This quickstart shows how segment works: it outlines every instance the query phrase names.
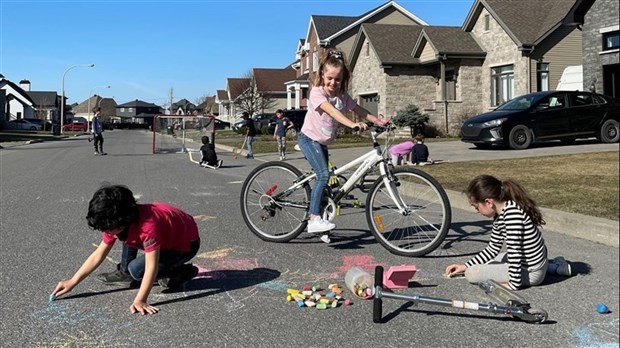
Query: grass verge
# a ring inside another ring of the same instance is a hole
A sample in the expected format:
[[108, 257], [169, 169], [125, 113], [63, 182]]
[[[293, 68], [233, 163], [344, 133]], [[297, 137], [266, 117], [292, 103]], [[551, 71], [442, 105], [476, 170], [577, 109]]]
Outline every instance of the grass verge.
[[459, 162], [445, 163], [429, 166], [416, 167], [429, 173], [439, 181], [444, 188], [461, 192], [465, 189], [472, 178], [481, 174], [489, 174], [501, 178], [512, 178], [522, 184], [539, 206], [569, 212], [604, 218], [619, 221], [619, 159], [618, 152], [595, 153], [527, 158], [522, 159], [506, 160]]

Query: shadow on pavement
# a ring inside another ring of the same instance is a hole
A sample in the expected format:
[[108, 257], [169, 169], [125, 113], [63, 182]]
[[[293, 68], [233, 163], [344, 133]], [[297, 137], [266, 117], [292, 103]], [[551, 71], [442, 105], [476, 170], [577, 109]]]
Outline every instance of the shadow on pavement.
[[211, 271], [197, 274], [198, 276], [187, 283], [180, 289], [167, 289], [161, 292], [162, 294], [212, 289], [211, 291], [197, 293], [187, 296], [154, 303], [151, 305], [161, 305], [190, 300], [218, 294], [223, 292], [235, 290], [242, 288], [249, 287], [274, 280], [280, 276], [280, 272], [276, 270], [265, 268], [257, 268], [249, 270], [231, 270]]

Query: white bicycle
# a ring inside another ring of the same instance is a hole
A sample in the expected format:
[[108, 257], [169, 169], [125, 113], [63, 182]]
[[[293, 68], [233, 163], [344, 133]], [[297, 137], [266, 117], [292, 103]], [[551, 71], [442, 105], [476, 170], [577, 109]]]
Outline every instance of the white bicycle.
[[[370, 132], [373, 142], [373, 149], [341, 167], [332, 169], [331, 175], [339, 180], [330, 180], [322, 207], [324, 219], [332, 221], [346, 205], [341, 202], [350, 197], [349, 193], [356, 188], [367, 194], [365, 209], [366, 220], [371, 231], [380, 244], [393, 253], [402, 256], [423, 256], [435, 250], [445, 239], [451, 225], [451, 207], [444, 189], [432, 176], [420, 170], [406, 167], [393, 167], [389, 162], [390, 155], [387, 150], [394, 139], [394, 125], [383, 127], [370, 126]], [[261, 164], [250, 173], [243, 183], [240, 198], [241, 211], [245, 222], [251, 231], [263, 240], [273, 242], [287, 242], [295, 238], [306, 229], [312, 181], [317, 177], [313, 172], [305, 174], [288, 162], [274, 162]], [[386, 131], [385, 150], [378, 144], [377, 135]], [[348, 179], [344, 174], [356, 167]], [[369, 186], [367, 177], [376, 177]]]

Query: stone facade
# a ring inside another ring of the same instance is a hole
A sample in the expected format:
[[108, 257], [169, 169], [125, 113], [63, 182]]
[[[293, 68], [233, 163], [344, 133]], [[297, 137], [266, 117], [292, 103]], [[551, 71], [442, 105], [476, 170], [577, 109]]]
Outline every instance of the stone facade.
[[604, 89], [603, 82], [603, 65], [619, 64], [620, 54], [618, 49], [603, 52], [602, 44], [603, 43], [601, 30], [619, 31], [619, 3], [615, 0], [596, 0], [586, 15], [583, 27], [583, 46], [584, 60], [583, 64], [584, 88], [587, 90], [594, 86], [593, 90], [599, 93], [603, 93]]

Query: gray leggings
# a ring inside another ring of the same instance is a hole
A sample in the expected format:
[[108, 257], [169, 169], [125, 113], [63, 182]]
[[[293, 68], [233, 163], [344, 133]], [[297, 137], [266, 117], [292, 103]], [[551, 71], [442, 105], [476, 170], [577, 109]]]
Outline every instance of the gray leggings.
[[[488, 280], [493, 280], [499, 283], [507, 283], [509, 280], [509, 266], [507, 262], [507, 256], [505, 252], [502, 252], [486, 264], [476, 265], [471, 266], [466, 269], [465, 274], [466, 279], [471, 283], [479, 283]], [[521, 278], [523, 287], [533, 286], [541, 284], [545, 277], [548, 266], [548, 262], [545, 262], [542, 268], [534, 271], [522, 270]]]

